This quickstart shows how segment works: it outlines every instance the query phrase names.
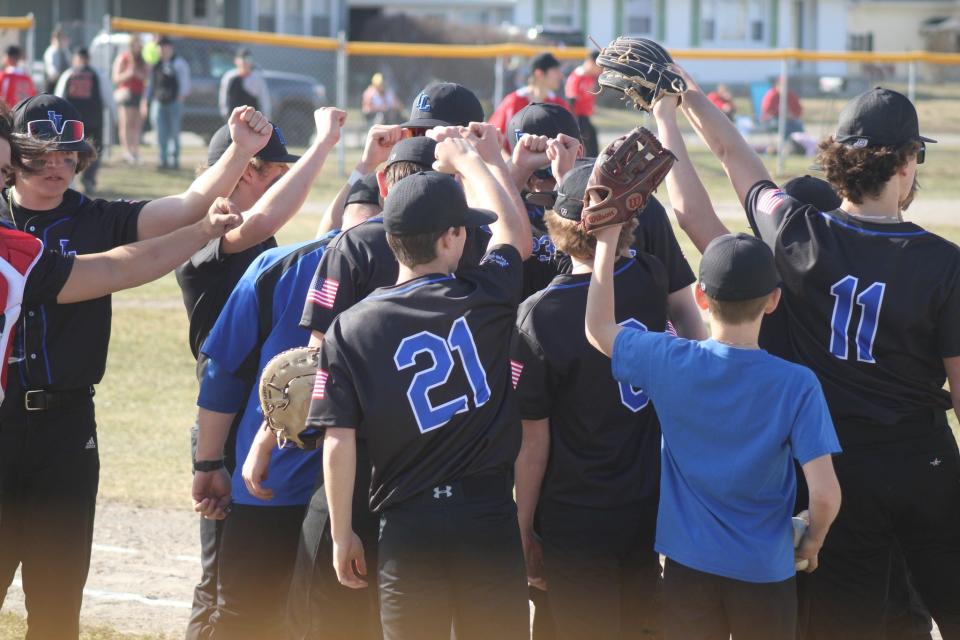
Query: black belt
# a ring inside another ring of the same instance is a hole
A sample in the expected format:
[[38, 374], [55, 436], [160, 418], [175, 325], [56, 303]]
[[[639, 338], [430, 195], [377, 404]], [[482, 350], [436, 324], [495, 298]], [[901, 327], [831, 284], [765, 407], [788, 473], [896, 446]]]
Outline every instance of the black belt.
[[85, 388], [53, 391], [47, 390], [29, 390], [24, 393], [24, 406], [27, 411], [42, 411], [79, 405], [88, 401], [96, 394], [93, 385]]
[[451, 481], [444, 482], [419, 493], [399, 504], [411, 503], [436, 505], [457, 503], [468, 501], [512, 496], [513, 482], [512, 474], [503, 473], [487, 474], [470, 476]]

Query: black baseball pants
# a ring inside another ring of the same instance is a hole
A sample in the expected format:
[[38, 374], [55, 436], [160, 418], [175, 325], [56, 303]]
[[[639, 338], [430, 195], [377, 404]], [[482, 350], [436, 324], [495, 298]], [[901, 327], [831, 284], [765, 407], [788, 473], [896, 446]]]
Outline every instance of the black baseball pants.
[[380, 625], [376, 567], [378, 554], [379, 517], [369, 511], [369, 493], [371, 469], [365, 441], [357, 440], [357, 462], [353, 501], [353, 528], [362, 541], [368, 572], [366, 578], [369, 588], [356, 590], [342, 586], [337, 579], [332, 560], [332, 539], [328, 507], [321, 473], [302, 525], [296, 561], [287, 602], [287, 628], [289, 640], [379, 640], [382, 636]]
[[224, 522], [219, 553], [217, 608], [210, 620], [212, 628], [211, 638], [218, 640], [258, 640], [283, 637], [283, 614], [297, 550], [297, 544], [304, 515], [304, 505], [269, 507], [235, 504]]
[[557, 640], [592, 640], [596, 638], [631, 640], [660, 638], [661, 572], [658, 553], [654, 549], [657, 506], [655, 500], [650, 504], [614, 509], [593, 509], [547, 502], [540, 505], [539, 518], [550, 607]]
[[751, 583], [702, 572], [673, 561], [668, 558], [664, 570], [664, 637], [668, 640], [728, 640], [732, 636], [732, 640], [793, 640], [796, 636], [797, 606], [796, 578], [792, 577], [785, 581], [772, 583]]
[[[99, 460], [93, 399], [74, 406], [34, 412], [18, 411], [0, 421], [0, 574], [0, 606], [20, 565], [27, 612], [27, 640], [76, 640], [79, 635], [79, 619], [83, 589], [88, 575], [99, 477]], [[23, 403], [22, 398], [10, 397], [9, 401]]]
[[902, 551], [913, 586], [937, 624], [944, 640], [960, 639], [960, 453], [951, 431], [945, 426], [932, 434], [871, 445], [851, 446], [844, 441], [844, 452], [833, 461], [843, 494], [841, 512], [831, 528], [820, 556], [820, 568], [806, 579], [802, 595], [801, 622], [806, 638], [860, 640], [883, 637], [889, 622], [891, 600], [902, 600], [902, 586], [891, 587], [891, 568], [898, 545]]
[[[224, 520], [211, 520], [200, 517], [200, 538], [201, 578], [194, 590], [192, 609], [184, 640], [205, 640], [211, 636], [210, 619], [217, 607], [218, 559]], [[235, 455], [236, 429], [242, 414], [238, 413], [229, 433], [224, 449], [224, 464], [227, 471], [232, 475], [236, 466]], [[195, 422], [191, 429], [191, 461], [196, 461], [198, 426]]]
[[381, 618], [385, 640], [450, 640], [453, 625], [457, 640], [529, 640], [530, 623], [525, 570], [516, 511], [506, 476], [490, 476], [488, 492], [467, 492], [459, 482], [445, 483], [417, 497], [387, 509], [382, 513], [379, 552], [379, 581]]

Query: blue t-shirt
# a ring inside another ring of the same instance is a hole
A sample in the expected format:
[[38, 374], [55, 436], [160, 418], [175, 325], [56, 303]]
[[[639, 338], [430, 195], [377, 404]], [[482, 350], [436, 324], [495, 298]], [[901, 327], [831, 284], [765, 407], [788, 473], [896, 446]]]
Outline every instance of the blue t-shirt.
[[663, 435], [661, 485], [655, 550], [675, 561], [700, 571], [754, 583], [780, 582], [795, 574], [791, 519], [797, 489], [793, 458], [802, 464], [821, 456], [841, 451], [820, 385], [812, 371], [757, 349], [741, 349], [710, 340], [700, 342], [634, 329], [623, 329], [615, 341], [612, 362], [613, 375], [619, 381], [643, 388], [652, 400], [661, 421]]
[[210, 360], [201, 383], [198, 405], [209, 410], [224, 412], [244, 410], [237, 429], [236, 453], [237, 467], [232, 479], [233, 500], [240, 504], [260, 506], [281, 506], [304, 505], [308, 503], [322, 466], [320, 451], [305, 451], [291, 446], [273, 451], [264, 487], [274, 490], [274, 499], [266, 501], [253, 497], [248, 491], [241, 475], [242, 466], [263, 420], [257, 384], [249, 391], [244, 407], [242, 396], [236, 397], [235, 386], [226, 377], [238, 373], [250, 357], [257, 358], [257, 378], [269, 360], [282, 351], [309, 344], [310, 331], [298, 326], [303, 304], [324, 250], [333, 235], [328, 235], [320, 240], [268, 250], [254, 260], [233, 291], [201, 349]]

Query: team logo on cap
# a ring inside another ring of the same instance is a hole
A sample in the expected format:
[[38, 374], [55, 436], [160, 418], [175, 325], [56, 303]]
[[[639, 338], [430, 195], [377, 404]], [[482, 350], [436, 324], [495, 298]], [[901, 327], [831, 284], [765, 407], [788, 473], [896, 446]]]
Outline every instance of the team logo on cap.
[[279, 126], [277, 125], [273, 125], [273, 130], [278, 140], [282, 145], [286, 146], [286, 141], [284, 136]]
[[519, 142], [521, 138], [525, 135], [525, 134], [526, 133], [519, 129], [515, 129], [514, 131], [515, 137], [515, 142]]
[[855, 148], [866, 148], [870, 142], [865, 138], [859, 138], [853, 142], [852, 147]]
[[422, 92], [417, 96], [414, 102], [414, 109], [423, 112], [432, 112], [432, 106], [430, 102], [429, 97], [426, 93]]
[[60, 114], [50, 109], [47, 113], [49, 120], [53, 121], [56, 128], [58, 130], [60, 129], [63, 118], [62, 114]]

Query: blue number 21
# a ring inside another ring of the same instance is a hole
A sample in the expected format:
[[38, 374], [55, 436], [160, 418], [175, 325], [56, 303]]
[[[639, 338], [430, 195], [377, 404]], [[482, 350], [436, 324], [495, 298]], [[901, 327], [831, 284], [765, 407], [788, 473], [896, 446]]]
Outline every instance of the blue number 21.
[[441, 427], [446, 424], [457, 414], [467, 411], [469, 407], [467, 396], [463, 395], [437, 406], [432, 405], [428, 395], [431, 390], [446, 383], [454, 368], [453, 351], [457, 352], [467, 374], [475, 407], [480, 407], [488, 401], [491, 395], [485, 371], [479, 358], [473, 336], [464, 317], [460, 317], [454, 323], [446, 339], [429, 332], [421, 332], [403, 339], [395, 352], [394, 361], [399, 371], [415, 365], [417, 356], [422, 353], [428, 353], [434, 362], [432, 366], [415, 374], [407, 391], [407, 397], [421, 433]]
[[854, 299], [861, 308], [861, 315], [856, 334], [857, 361], [868, 363], [876, 363], [872, 352], [874, 341], [877, 332], [879, 315], [885, 291], [885, 283], [879, 282], [872, 283], [856, 296], [859, 281], [856, 277], [848, 275], [837, 282], [829, 289], [835, 300], [831, 323], [832, 327], [830, 342], [830, 352], [839, 359], [848, 359], [848, 335], [853, 309]]

